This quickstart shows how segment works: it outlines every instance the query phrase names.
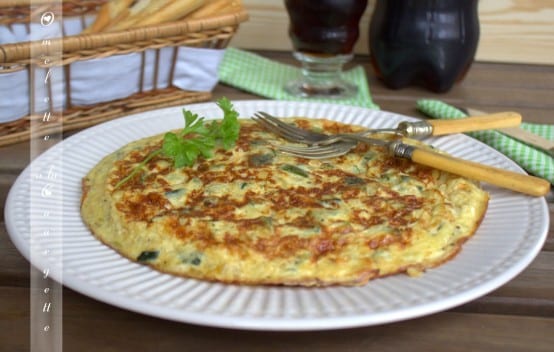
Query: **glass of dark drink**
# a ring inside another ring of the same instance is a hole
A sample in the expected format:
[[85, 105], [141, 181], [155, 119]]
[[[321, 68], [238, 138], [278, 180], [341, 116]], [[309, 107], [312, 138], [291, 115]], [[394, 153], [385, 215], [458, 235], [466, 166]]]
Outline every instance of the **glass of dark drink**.
[[289, 35], [292, 41], [294, 51], [293, 55], [302, 65], [301, 76], [296, 80], [286, 84], [285, 90], [295, 96], [306, 97], [343, 98], [357, 94], [357, 87], [342, 78], [342, 66], [353, 58], [353, 48], [359, 36], [359, 21], [367, 5], [367, 0], [284, 0], [289, 17]]

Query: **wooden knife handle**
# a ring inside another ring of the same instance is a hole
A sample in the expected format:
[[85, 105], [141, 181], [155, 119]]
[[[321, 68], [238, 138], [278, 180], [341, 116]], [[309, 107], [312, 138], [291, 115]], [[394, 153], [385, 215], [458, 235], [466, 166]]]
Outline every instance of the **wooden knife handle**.
[[457, 158], [418, 148], [414, 148], [411, 154], [411, 160], [419, 164], [428, 166], [472, 179], [480, 181], [522, 193], [534, 196], [544, 196], [550, 191], [550, 183], [544, 179], [519, 173], [484, 165], [478, 163]]
[[453, 120], [426, 120], [433, 128], [432, 134], [434, 136], [465, 132], [518, 126], [521, 124], [522, 116], [515, 112], [501, 112], [492, 114], [478, 116], [474, 116], [466, 118]]

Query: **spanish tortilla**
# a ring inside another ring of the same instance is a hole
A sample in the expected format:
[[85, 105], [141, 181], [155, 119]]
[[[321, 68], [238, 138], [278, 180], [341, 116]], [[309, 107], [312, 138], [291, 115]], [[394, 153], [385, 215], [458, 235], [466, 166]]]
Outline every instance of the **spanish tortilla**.
[[[218, 150], [211, 159], [202, 159], [190, 167], [176, 168], [162, 155], [152, 158], [138, 174], [120, 187], [116, 187], [151, 151], [160, 147], [163, 136], [153, 136], [130, 143], [99, 162], [84, 178], [81, 212], [84, 221], [98, 239], [129, 259], [170, 274], [204, 280], [253, 285], [299, 285], [303, 286], [362, 285], [375, 278], [401, 273], [416, 275], [455, 257], [464, 242], [474, 234], [486, 211], [489, 196], [474, 181], [389, 156], [382, 147], [360, 145], [347, 155], [327, 160], [308, 160], [276, 152], [271, 143], [279, 140], [250, 120], [240, 120], [241, 130], [236, 146], [228, 151]], [[299, 126], [327, 132], [352, 132], [360, 127], [323, 119], [291, 118]]]

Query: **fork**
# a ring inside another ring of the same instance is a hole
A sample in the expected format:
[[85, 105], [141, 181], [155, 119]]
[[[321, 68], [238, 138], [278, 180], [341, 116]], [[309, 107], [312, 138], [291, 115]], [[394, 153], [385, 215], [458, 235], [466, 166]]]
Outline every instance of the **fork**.
[[[472, 131], [508, 127], [519, 126], [521, 122], [522, 118], [520, 114], [513, 112], [501, 112], [498, 113], [476, 116], [458, 120], [425, 120], [414, 122], [401, 122], [396, 128], [374, 129], [366, 130], [359, 132], [340, 135], [346, 138], [350, 135], [357, 136], [361, 136], [378, 133], [391, 133], [401, 136], [415, 138], [420, 138]], [[272, 125], [277, 125], [282, 128], [282, 132], [281, 136], [290, 141], [308, 144], [330, 144], [338, 141], [337, 136], [325, 136], [305, 130], [300, 130], [265, 112], [260, 111], [255, 113], [253, 118], [268, 128]]]
[[271, 123], [266, 119], [258, 117], [253, 119], [263, 127], [276, 134], [290, 140], [301, 142], [298, 138], [303, 137], [305, 141], [309, 140], [312, 144], [324, 141], [330, 141], [329, 137], [333, 137], [336, 142], [325, 145], [313, 145], [305, 147], [293, 146], [275, 146], [278, 150], [292, 155], [309, 159], [319, 159], [330, 158], [345, 155], [356, 146], [357, 142], [361, 142], [386, 148], [389, 154], [394, 156], [408, 159], [416, 163], [487, 183], [533, 196], [544, 196], [550, 191], [550, 183], [544, 179], [489, 166], [443, 154], [406, 144], [399, 140], [388, 141], [379, 139], [365, 137], [358, 134], [350, 134], [328, 135], [321, 133], [305, 130], [286, 123]]
[[[343, 137], [348, 138], [347, 136], [332, 135], [328, 135], [300, 128], [288, 123], [282, 121], [278, 118], [264, 112], [259, 111], [251, 118], [266, 129], [284, 138], [289, 141], [296, 143], [302, 143], [310, 145], [316, 145], [331, 144], [337, 142], [343, 141]], [[364, 131], [348, 134], [352, 136], [359, 135], [361, 136], [367, 132]]]

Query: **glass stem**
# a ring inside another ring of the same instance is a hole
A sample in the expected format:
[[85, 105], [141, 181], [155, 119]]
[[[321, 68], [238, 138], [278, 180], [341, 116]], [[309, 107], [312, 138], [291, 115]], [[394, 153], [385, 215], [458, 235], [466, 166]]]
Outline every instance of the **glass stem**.
[[288, 84], [285, 89], [291, 94], [298, 96], [307, 97], [343, 98], [356, 94], [358, 88], [342, 79], [342, 71], [343, 65], [352, 59], [353, 54], [329, 56], [315, 55], [299, 52], [294, 52], [293, 55], [302, 65], [301, 72], [302, 74], [299, 80]]

